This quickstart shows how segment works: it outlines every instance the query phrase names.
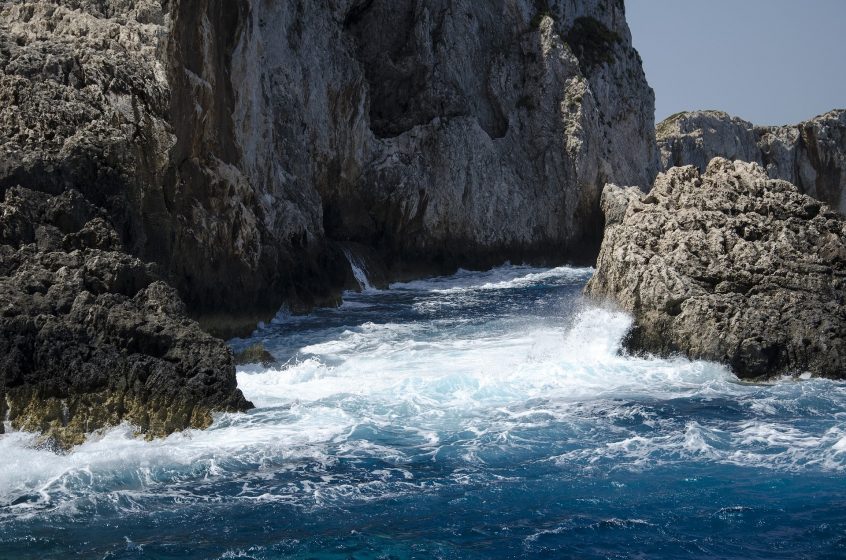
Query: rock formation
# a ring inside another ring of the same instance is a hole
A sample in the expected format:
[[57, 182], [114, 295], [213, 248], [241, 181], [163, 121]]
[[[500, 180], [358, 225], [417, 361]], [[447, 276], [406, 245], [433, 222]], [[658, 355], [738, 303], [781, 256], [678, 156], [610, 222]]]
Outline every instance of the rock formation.
[[251, 406], [236, 387], [233, 357], [224, 342], [203, 332], [195, 321], [186, 318], [184, 305], [172, 287], [157, 279], [153, 267], [126, 253], [106, 214], [87, 202], [77, 190], [67, 190], [56, 196], [17, 187], [6, 189], [4, 202], [0, 204], [0, 376], [0, 410], [16, 429], [41, 432], [61, 448], [82, 442], [86, 433], [128, 420], [148, 437], [161, 436], [187, 427], [208, 427], [215, 411], [243, 411]]
[[785, 180], [794, 184], [804, 193], [824, 202], [842, 214], [846, 214], [846, 110], [836, 110], [794, 126], [757, 126], [719, 111], [702, 111], [676, 114], [657, 125], [657, 138], [660, 150], [661, 170], [665, 171], [674, 166], [695, 165], [703, 172], [713, 157], [759, 163], [764, 166], [771, 178]]
[[[4, 281], [10, 325], [4, 344], [23, 344], [3, 373], [16, 425], [53, 430], [83, 423], [82, 403], [92, 403], [85, 430], [128, 417], [154, 436], [182, 426], [206, 424], [208, 410], [244, 407], [231, 384], [231, 361], [221, 344], [206, 337], [182, 316], [177, 297], [155, 278], [176, 288], [190, 315], [215, 332], [228, 334], [273, 316], [283, 303], [295, 311], [334, 301], [353, 280], [344, 252], [360, 246], [385, 281], [422, 273], [514, 260], [592, 260], [601, 238], [600, 191], [606, 180], [647, 186], [656, 170], [652, 95], [630, 37], [621, 0], [330, 0], [255, 1], [197, 0], [36, 0], [0, 3], [0, 196], [8, 194], [11, 209], [21, 197], [49, 207], [68, 196], [97, 212], [97, 222], [74, 225], [74, 232], [32, 217], [30, 229], [50, 232], [48, 241], [7, 227]], [[145, 380], [157, 378], [171, 403], [195, 402], [199, 416], [179, 403], [168, 413]], [[119, 283], [84, 289], [103, 266]], [[39, 338], [54, 326], [67, 348]], [[199, 375], [211, 385], [173, 386]], [[73, 322], [90, 313], [98, 318], [91, 328]], [[15, 281], [44, 287], [17, 290]]]
[[595, 274], [585, 290], [590, 296], [615, 302], [635, 315], [636, 326], [628, 341], [628, 347], [663, 354], [681, 352], [693, 357], [719, 361], [730, 365], [741, 378], [810, 373], [846, 379], [846, 220], [827, 206], [801, 193], [786, 181], [770, 179], [760, 165], [715, 158], [702, 175], [694, 166], [671, 169], [658, 177], [650, 193], [606, 185], [602, 203], [608, 223]]
[[601, 234], [598, 198], [606, 180], [648, 186], [654, 173], [653, 97], [633, 48], [620, 0], [482, 2], [434, 0], [365, 0], [265, 2], [114, 0], [39, 1], [0, 6], [0, 189], [17, 184], [55, 194], [72, 187], [107, 211], [131, 254], [160, 265], [196, 317], [255, 320], [272, 316], [283, 302], [297, 309], [334, 299], [349, 269], [337, 242], [356, 242], [375, 248], [394, 277], [422, 270], [536, 257], [593, 259]]
[[[64, 442], [76, 442], [81, 432], [129, 418], [150, 435], [208, 422], [210, 410], [242, 409], [246, 404], [234, 388], [229, 352], [184, 317], [174, 286], [191, 316], [218, 333], [231, 333], [274, 315], [282, 303], [295, 310], [333, 301], [353, 280], [344, 252], [359, 246], [384, 280], [454, 267], [492, 264], [507, 259], [592, 260], [601, 238], [600, 189], [607, 180], [647, 186], [655, 172], [653, 96], [634, 51], [621, 0], [330, 0], [257, 1], [193, 0], [37, 0], [0, 3], [0, 191], [11, 210], [33, 206], [21, 226], [4, 222], [4, 379], [14, 425], [44, 430]], [[61, 225], [43, 216], [67, 198], [87, 210], [88, 221]]]

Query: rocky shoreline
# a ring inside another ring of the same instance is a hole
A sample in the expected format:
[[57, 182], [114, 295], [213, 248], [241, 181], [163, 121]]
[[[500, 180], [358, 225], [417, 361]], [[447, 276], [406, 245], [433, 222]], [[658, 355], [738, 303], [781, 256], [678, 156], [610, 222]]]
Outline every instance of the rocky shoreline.
[[[230, 354], [221, 341], [205, 337], [189, 316], [218, 335], [233, 335], [273, 316], [282, 305], [295, 312], [333, 303], [354, 281], [344, 250], [359, 246], [386, 281], [454, 270], [458, 266], [490, 266], [506, 260], [592, 262], [603, 232], [598, 198], [606, 180], [647, 185], [655, 171], [654, 99], [631, 41], [622, 3], [616, 0], [534, 1], [489, 4], [462, 0], [449, 7], [439, 0], [304, 2], [107, 0], [39, 1], [0, 4], [0, 193], [10, 214], [31, 203], [48, 207], [68, 198], [96, 209], [96, 217], [62, 230], [39, 210], [25, 218], [31, 236], [4, 218], [4, 360], [5, 403], [13, 426], [37, 429], [68, 445], [80, 440], [78, 434], [128, 419], [150, 436], [208, 423], [210, 412], [247, 407], [235, 388]], [[108, 268], [111, 280], [88, 286]], [[91, 328], [81, 324], [90, 311], [96, 318]], [[160, 399], [150, 380], [167, 387]]]
[[82, 442], [88, 433], [128, 421], [145, 437], [160, 437], [185, 428], [204, 428], [211, 424], [213, 413], [244, 411], [251, 407], [236, 385], [233, 357], [224, 342], [202, 331], [197, 323], [187, 317], [184, 304], [174, 289], [161, 280], [154, 267], [126, 253], [104, 211], [88, 203], [78, 191], [68, 190], [56, 196], [18, 187], [7, 189], [0, 210], [0, 365], [3, 371], [0, 400], [13, 429], [44, 433], [45, 441], [62, 449]]
[[[654, 101], [619, 0], [524, 0], [484, 3], [467, 0], [359, 0], [280, 2], [188, 0], [38, 0], [0, 4], [0, 413], [16, 429], [38, 431], [60, 448], [80, 443], [92, 431], [128, 421], [148, 438], [210, 424], [213, 414], [250, 408], [236, 385], [232, 353], [218, 337], [240, 335], [284, 306], [295, 313], [338, 302], [342, 290], [356, 285], [348, 255], [366, 262], [378, 284], [510, 261], [548, 264], [601, 262], [590, 293], [627, 303], [626, 286], [614, 282], [650, 274], [649, 270], [614, 270], [608, 256], [620, 250], [618, 234], [638, 192], [617, 193], [607, 182], [648, 189], [660, 169], [677, 178], [673, 165], [706, 165], [716, 156], [760, 162], [774, 178], [789, 179], [803, 192], [844, 211], [844, 111], [793, 127], [763, 129], [715, 112], [678, 115], [654, 127]], [[727, 359], [728, 354], [657, 340], [671, 331], [661, 326], [660, 335], [639, 329], [642, 348]], [[819, 215], [804, 217], [786, 193], [783, 208], [796, 228], [836, 228], [827, 206], [819, 204]], [[803, 262], [816, 283], [836, 280], [840, 264], [825, 261], [834, 273], [813, 268], [831, 247], [808, 243]], [[837, 283], [833, 292], [821, 290], [801, 317], [809, 318], [842, 296]], [[806, 363], [798, 358], [765, 361], [771, 375]], [[831, 375], [829, 362], [808, 360], [808, 368]], [[816, 342], [838, 348], [839, 322], [831, 336]], [[258, 349], [240, 359], [273, 360]], [[725, 193], [723, 213], [737, 201]]]

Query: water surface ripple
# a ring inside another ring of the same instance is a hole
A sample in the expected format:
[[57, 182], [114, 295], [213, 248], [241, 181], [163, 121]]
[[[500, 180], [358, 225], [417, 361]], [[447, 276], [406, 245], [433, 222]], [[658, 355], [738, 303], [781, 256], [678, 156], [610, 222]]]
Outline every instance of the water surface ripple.
[[471, 272], [346, 295], [344, 306], [299, 317], [281, 316], [246, 340], [231, 341], [236, 349], [260, 341], [281, 361], [275, 368], [247, 367], [238, 371], [239, 386], [258, 408], [246, 414], [222, 415], [208, 431], [191, 431], [151, 443], [132, 438], [129, 426], [115, 429], [61, 457], [32, 447], [31, 434], [15, 433], [0, 437], [0, 558], [317, 558], [321, 559], [434, 558], [846, 558], [846, 384], [825, 380], [784, 380], [763, 384], [741, 383], [723, 367], [705, 362], [625, 356], [617, 351], [631, 321], [625, 314], [586, 303], [579, 295], [592, 270], [563, 267], [549, 270], [507, 265], [485, 273]]

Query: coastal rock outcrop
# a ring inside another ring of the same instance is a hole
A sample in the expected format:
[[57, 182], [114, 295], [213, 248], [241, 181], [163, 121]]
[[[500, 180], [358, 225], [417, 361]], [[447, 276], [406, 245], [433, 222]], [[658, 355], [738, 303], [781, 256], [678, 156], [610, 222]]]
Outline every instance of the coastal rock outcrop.
[[223, 342], [202, 331], [197, 323], [186, 317], [185, 307], [175, 290], [158, 279], [152, 266], [124, 252], [118, 235], [104, 212], [90, 204], [77, 190], [68, 190], [56, 196], [17, 187], [7, 189], [0, 207], [0, 413], [14, 428], [42, 433], [49, 442], [63, 448], [83, 442], [87, 433], [128, 421], [147, 437], [163, 436], [189, 427], [202, 428], [209, 425], [215, 412], [247, 410], [251, 405], [237, 388], [232, 354]]
[[846, 378], [846, 220], [823, 203], [801, 193], [787, 181], [770, 179], [760, 165], [714, 158], [703, 174], [694, 166], [674, 168], [659, 176], [648, 195], [636, 189], [606, 185], [602, 199], [608, 225], [595, 272], [585, 292], [596, 299], [612, 301], [635, 315], [636, 325], [627, 342], [629, 348], [663, 354], [679, 353], [729, 364], [740, 377], [752, 378], [809, 372], [836, 378]]
[[771, 178], [785, 180], [797, 186], [801, 192], [824, 202], [842, 214], [846, 214], [846, 110], [835, 110], [798, 125], [788, 126], [759, 126], [718, 111], [700, 111], [676, 114], [656, 126], [662, 172], [676, 166], [694, 165], [702, 172], [714, 157], [758, 163], [764, 166]]
[[[84, 403], [104, 412], [86, 416], [86, 431], [124, 418], [136, 421], [150, 435], [180, 426], [206, 424], [209, 409], [243, 409], [244, 401], [234, 390], [230, 358], [221, 343], [204, 335], [184, 317], [177, 301], [205, 328], [223, 336], [244, 332], [285, 306], [295, 312], [335, 302], [353, 280], [345, 252], [360, 246], [384, 281], [467, 266], [485, 266], [506, 260], [593, 261], [601, 238], [600, 190], [607, 181], [648, 186], [657, 168], [653, 96], [632, 43], [621, 0], [350, 0], [242, 1], [212, 0], [31, 0], [0, 3], [0, 195], [50, 202], [69, 196], [99, 213], [70, 232], [47, 220], [37, 239], [3, 222], [7, 232], [2, 282], [9, 296], [7, 346], [5, 380], [15, 425], [35, 427], [72, 442]], [[54, 327], [63, 349], [40, 337]], [[45, 288], [16, 288], [42, 277]], [[23, 407], [33, 411], [30, 422], [15, 414]], [[122, 395], [114, 405], [98, 391]], [[81, 318], [91, 312], [97, 321], [89, 328]]]

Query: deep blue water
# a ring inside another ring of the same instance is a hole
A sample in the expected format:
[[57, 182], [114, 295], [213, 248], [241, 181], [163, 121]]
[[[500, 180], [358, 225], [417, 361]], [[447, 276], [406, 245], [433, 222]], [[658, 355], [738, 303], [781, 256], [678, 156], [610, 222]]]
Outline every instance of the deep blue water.
[[302, 317], [280, 317], [247, 340], [232, 341], [237, 349], [260, 339], [284, 364], [273, 368], [250, 367], [239, 370], [239, 385], [258, 408], [247, 414], [221, 416], [210, 430], [178, 434], [154, 443], [135, 440], [129, 427], [117, 428], [61, 457], [31, 447], [32, 435], [17, 433], [0, 438], [0, 558], [317, 558], [324, 559], [431, 558], [846, 558], [846, 384], [814, 379], [746, 385], [718, 365], [681, 359], [647, 359], [619, 355], [619, 343], [630, 323], [626, 315], [587, 304], [579, 296], [590, 269], [504, 267], [485, 273], [468, 273], [347, 295], [345, 306]]

